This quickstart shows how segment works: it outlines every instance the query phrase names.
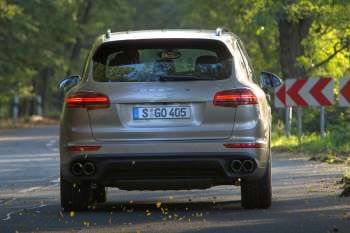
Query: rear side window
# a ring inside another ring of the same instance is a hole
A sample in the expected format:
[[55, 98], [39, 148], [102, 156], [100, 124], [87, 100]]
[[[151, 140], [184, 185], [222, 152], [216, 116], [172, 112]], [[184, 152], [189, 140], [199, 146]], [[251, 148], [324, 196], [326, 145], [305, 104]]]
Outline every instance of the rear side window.
[[125, 41], [103, 44], [98, 48], [93, 57], [93, 77], [95, 81], [102, 82], [144, 82], [173, 81], [222, 80], [230, 77], [232, 66], [232, 57], [225, 45], [221, 42], [213, 40], [173, 39], [165, 40], [151, 40]]

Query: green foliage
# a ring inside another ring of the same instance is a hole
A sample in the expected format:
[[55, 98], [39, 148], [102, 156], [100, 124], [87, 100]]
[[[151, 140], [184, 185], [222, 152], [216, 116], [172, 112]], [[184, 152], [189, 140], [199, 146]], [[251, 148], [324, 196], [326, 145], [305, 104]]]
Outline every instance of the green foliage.
[[339, 78], [349, 73], [350, 63], [350, 55], [349, 51], [350, 45], [350, 27], [349, 23], [350, 19], [350, 4], [340, 0], [339, 4], [331, 2], [330, 3], [321, 5], [317, 10], [316, 19], [311, 28], [310, 31], [309, 37], [304, 40], [303, 44], [305, 51], [305, 55], [299, 58], [299, 63], [307, 70], [310, 76], [330, 75], [335, 78]]
[[322, 139], [317, 133], [307, 133], [301, 137], [301, 143], [299, 144], [298, 137], [293, 135], [289, 137], [285, 136], [283, 131], [281, 127], [275, 127], [272, 134], [272, 146], [273, 150], [278, 151], [285, 151], [293, 153], [303, 153], [307, 154], [312, 155], [311, 159], [320, 160], [324, 162], [332, 163], [343, 162], [347, 160], [350, 153], [350, 126], [345, 124], [338, 126], [330, 126], [324, 137]]
[[[310, 75], [330, 75], [337, 78], [350, 74], [350, 54], [349, 50], [350, 40], [350, 0], [301, 0], [297, 1], [281, 0], [227, 0], [223, 1], [211, 0], [111, 0], [107, 1], [99, 0], [22, 1], [0, 0], [0, 117], [9, 116], [10, 101], [15, 92], [22, 97], [30, 98], [35, 95], [39, 95], [43, 97], [44, 113], [57, 112], [62, 99], [62, 95], [57, 88], [57, 82], [68, 74], [79, 74], [82, 68], [83, 60], [87, 54], [96, 36], [105, 32], [108, 27], [115, 31], [162, 28], [187, 28], [214, 29], [219, 26], [224, 26], [240, 36], [247, 48], [257, 72], [267, 70], [281, 74], [280, 58], [290, 54], [280, 54], [280, 41], [278, 25], [281, 19], [285, 19], [297, 25], [307, 19], [312, 19], [312, 24], [307, 37], [302, 42], [304, 53], [297, 60], [299, 65]], [[315, 128], [313, 121], [318, 115], [311, 111], [305, 117], [309, 128]]]
[[214, 29], [219, 26], [227, 28], [238, 35], [243, 41], [253, 61], [256, 71], [268, 70], [279, 73], [278, 54], [278, 45], [277, 29], [273, 19], [267, 10], [264, 1], [260, 0], [249, 0], [239, 1], [235, 0], [225, 1], [221, 1], [219, 5], [217, 0], [201, 0], [199, 1], [188, 1], [184, 4], [182, 6], [185, 12], [184, 16], [181, 21], [181, 26], [187, 28], [199, 28]]

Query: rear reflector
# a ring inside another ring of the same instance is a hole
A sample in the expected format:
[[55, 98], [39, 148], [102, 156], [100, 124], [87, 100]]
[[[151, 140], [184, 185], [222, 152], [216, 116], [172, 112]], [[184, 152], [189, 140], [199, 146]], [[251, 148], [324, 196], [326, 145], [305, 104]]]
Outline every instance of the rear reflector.
[[233, 143], [231, 144], [225, 144], [223, 145], [227, 148], [261, 148], [265, 147], [263, 143]]
[[65, 99], [68, 108], [85, 108], [89, 110], [108, 108], [109, 108], [110, 104], [109, 98], [105, 95], [101, 93], [94, 92], [88, 91], [80, 91], [82, 92], [77, 92], [70, 95]]
[[70, 146], [66, 147], [68, 151], [73, 152], [77, 152], [92, 151], [96, 151], [100, 149], [102, 147], [100, 146], [95, 146], [79, 145], [73, 145], [75, 146]]
[[253, 105], [258, 104], [257, 98], [253, 92], [249, 89], [245, 88], [239, 88], [241, 89], [236, 89], [221, 91], [215, 94], [213, 101], [213, 104], [217, 106], [230, 107], [236, 107], [240, 105]]

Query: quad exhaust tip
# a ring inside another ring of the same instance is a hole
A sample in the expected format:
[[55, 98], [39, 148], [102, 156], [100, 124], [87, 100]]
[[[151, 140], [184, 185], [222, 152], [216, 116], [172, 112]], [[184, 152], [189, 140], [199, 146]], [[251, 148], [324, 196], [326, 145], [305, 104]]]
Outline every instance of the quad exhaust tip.
[[79, 162], [76, 162], [72, 164], [71, 168], [72, 174], [76, 176], [80, 176], [84, 175], [89, 176], [93, 175], [96, 171], [96, 167], [94, 163], [90, 162], [83, 163]]
[[73, 175], [77, 176], [81, 176], [84, 172], [84, 165], [83, 167], [82, 163], [78, 162], [75, 163], [74, 162], [71, 168]]
[[251, 160], [233, 160], [230, 165], [231, 169], [234, 173], [252, 173], [254, 170], [255, 166], [253, 161]]
[[233, 160], [231, 163], [231, 168], [233, 172], [238, 173], [242, 170], [242, 162], [239, 160]]
[[250, 173], [253, 172], [254, 168], [254, 164], [253, 161], [249, 160], [244, 160], [242, 165], [243, 169], [246, 173]]
[[85, 175], [89, 176], [95, 173], [96, 169], [95, 165], [91, 162], [88, 162], [84, 164], [84, 175]]

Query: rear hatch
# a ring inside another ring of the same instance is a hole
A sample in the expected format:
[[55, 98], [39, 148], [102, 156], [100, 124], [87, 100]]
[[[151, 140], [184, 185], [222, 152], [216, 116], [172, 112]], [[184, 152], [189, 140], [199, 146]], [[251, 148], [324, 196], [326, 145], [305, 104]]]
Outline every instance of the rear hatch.
[[231, 78], [232, 68], [232, 61], [231, 56], [224, 44], [218, 41], [210, 40], [156, 40], [126, 41], [102, 45], [95, 54], [93, 64], [93, 85], [94, 91], [105, 94], [109, 98], [110, 104], [109, 108], [89, 110], [89, 118], [93, 135], [97, 140], [106, 141], [170, 140], [223, 139], [230, 137], [233, 127], [236, 108], [215, 106], [213, 100], [215, 94], [221, 91], [233, 88], [233, 82]]

